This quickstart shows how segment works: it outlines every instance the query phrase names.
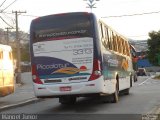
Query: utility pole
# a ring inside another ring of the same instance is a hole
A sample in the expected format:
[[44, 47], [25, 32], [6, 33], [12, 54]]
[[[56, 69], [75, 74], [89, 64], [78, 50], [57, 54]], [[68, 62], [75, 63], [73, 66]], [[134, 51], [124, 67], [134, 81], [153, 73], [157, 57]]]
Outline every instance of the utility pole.
[[12, 11], [12, 13], [15, 13], [16, 27], [16, 39], [17, 53], [17, 72], [16, 83], [20, 83], [21, 85], [21, 46], [19, 37], [18, 24], [18, 12], [19, 14], [22, 13], [26, 13], [26, 11]]
[[13, 29], [14, 28], [12, 28], [8, 27], [4, 29], [7, 29], [7, 35], [6, 33], [7, 38], [6, 36], [7, 44], [8, 46], [9, 44], [9, 29]]

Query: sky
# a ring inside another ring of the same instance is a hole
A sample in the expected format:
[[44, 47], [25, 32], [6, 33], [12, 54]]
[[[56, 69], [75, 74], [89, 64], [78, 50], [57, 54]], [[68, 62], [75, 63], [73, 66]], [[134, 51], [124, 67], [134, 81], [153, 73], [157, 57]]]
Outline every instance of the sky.
[[[148, 33], [154, 31], [159, 31], [160, 29], [160, 0], [100, 0], [94, 2], [96, 8], [92, 8], [92, 12], [95, 13], [98, 18], [103, 20], [106, 24], [113, 28], [116, 31], [122, 35], [128, 38], [135, 40], [146, 40], [150, 37], [148, 37]], [[0, 12], [4, 11], [2, 12], [4, 13], [0, 13], [0, 17], [2, 17], [2, 19], [0, 19], [0, 28], [4, 29], [10, 26], [6, 25], [8, 24], [11, 26], [15, 27], [15, 14], [11, 12], [14, 11], [18, 11], [25, 12], [27, 13], [21, 13], [18, 17], [18, 26], [21, 31], [24, 31], [29, 33], [30, 28], [30, 24], [32, 20], [38, 17], [47, 15], [54, 14], [69, 12], [91, 12], [90, 8], [87, 8], [87, 3], [89, 2], [82, 0], [0, 0]], [[126, 15], [132, 15], [134, 16], [124, 16]], [[143, 14], [145, 13], [151, 13], [149, 14]], [[142, 14], [140, 15], [135, 15], [136, 14]], [[117, 16], [121, 16], [122, 17], [117, 17]], [[4, 19], [6, 23], [3, 21]]]

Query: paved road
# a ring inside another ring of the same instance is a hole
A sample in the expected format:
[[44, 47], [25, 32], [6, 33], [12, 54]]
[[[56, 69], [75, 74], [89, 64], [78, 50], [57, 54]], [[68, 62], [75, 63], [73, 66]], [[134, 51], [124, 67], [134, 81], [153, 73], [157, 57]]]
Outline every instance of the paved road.
[[[99, 118], [108, 118], [108, 120], [121, 120], [120, 118], [128, 120], [128, 119], [132, 120], [139, 120], [142, 114], [144, 114], [143, 115], [147, 113], [154, 112], [154, 109], [158, 106], [160, 106], [160, 80], [154, 80], [150, 78], [146, 77], [140, 77], [138, 82], [134, 83], [134, 85], [131, 89], [130, 91], [130, 95], [124, 96], [120, 96], [120, 101], [117, 103], [103, 103], [99, 100], [94, 98], [79, 98], [76, 104], [72, 105], [64, 106], [58, 103], [58, 99], [54, 98], [50, 99], [44, 99], [43, 101], [12, 109], [5, 111], [1, 112], [4, 113], [15, 113], [20, 114], [18, 113], [35, 114], [51, 114], [52, 118], [54, 113], [54, 118], [56, 113], [57, 116], [58, 114], [58, 118], [60, 117], [65, 118], [69, 117], [70, 118], [67, 118], [72, 120], [72, 117], [74, 120], [81, 117], [82, 118], [86, 118], [90, 119], [97, 120], [97, 116]], [[113, 119], [109, 118], [111, 117], [115, 118]], [[77, 115], [74, 117], [72, 116]], [[92, 114], [92, 116], [89, 115]], [[68, 116], [71, 115], [70, 117]], [[127, 118], [122, 118], [125, 117]]]

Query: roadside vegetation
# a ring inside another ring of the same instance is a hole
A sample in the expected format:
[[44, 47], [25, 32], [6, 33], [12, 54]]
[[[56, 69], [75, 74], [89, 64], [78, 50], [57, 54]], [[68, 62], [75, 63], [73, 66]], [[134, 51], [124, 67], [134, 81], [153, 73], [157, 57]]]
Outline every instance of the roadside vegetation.
[[148, 49], [147, 56], [149, 60], [152, 64], [156, 66], [160, 66], [160, 29], [159, 31], [155, 32], [157, 31], [153, 31], [149, 33], [149, 37], [150, 37], [147, 42], [148, 44]]
[[157, 75], [153, 78], [156, 79], [160, 80], [160, 75]]

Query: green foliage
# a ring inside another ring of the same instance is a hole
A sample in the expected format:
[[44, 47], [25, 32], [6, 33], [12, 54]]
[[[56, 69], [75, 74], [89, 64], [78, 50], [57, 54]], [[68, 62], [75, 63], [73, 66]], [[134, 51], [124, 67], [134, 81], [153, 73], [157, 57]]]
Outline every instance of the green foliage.
[[159, 79], [160, 81], [160, 75], [158, 75], [153, 78], [155, 79]]
[[[27, 43], [28, 44], [23, 44], [21, 48], [21, 61], [28, 61], [29, 63], [30, 59], [29, 48], [29, 44]], [[17, 48], [12, 48], [13, 50], [13, 58], [16, 59], [17, 59]]]
[[30, 61], [29, 50], [29, 44], [25, 44], [25, 46], [24, 44], [21, 50], [21, 61]]
[[154, 65], [158, 65], [159, 59], [158, 60], [158, 55], [160, 55], [160, 31], [156, 32], [157, 31], [153, 31], [149, 33], [149, 37], [150, 37], [147, 42], [148, 44], [148, 52], [147, 53], [149, 61]]

